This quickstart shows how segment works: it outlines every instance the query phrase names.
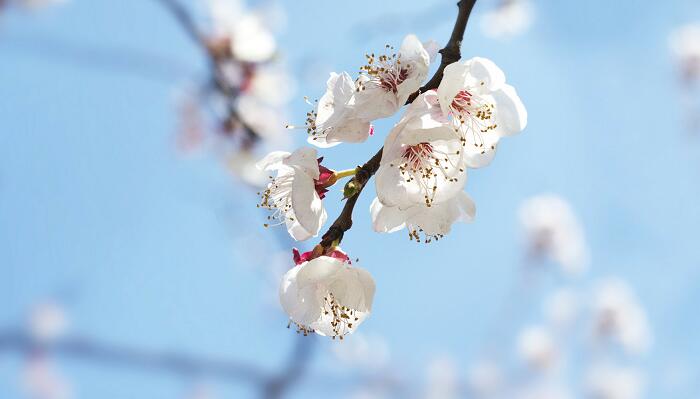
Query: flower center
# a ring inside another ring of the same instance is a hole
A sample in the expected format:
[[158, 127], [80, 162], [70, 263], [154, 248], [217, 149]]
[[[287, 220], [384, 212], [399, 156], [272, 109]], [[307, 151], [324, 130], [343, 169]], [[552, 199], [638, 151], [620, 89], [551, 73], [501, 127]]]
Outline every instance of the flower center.
[[[471, 134], [473, 145], [479, 149], [483, 153], [487, 151], [485, 140], [482, 135], [497, 128], [494, 112], [495, 108], [494, 104], [489, 103], [479, 96], [474, 94], [467, 90], [461, 90], [454, 98], [450, 106], [451, 113], [456, 125], [456, 129], [461, 130], [463, 135]], [[466, 145], [466, 138], [462, 135], [462, 143]]]
[[272, 211], [271, 215], [267, 216], [268, 223], [263, 224], [265, 227], [282, 225], [287, 220], [293, 221], [295, 217], [292, 207], [291, 198], [293, 175], [289, 174], [273, 178], [268, 186], [262, 193], [257, 193], [261, 196], [261, 200], [257, 207], [262, 207]]
[[333, 333], [332, 338], [335, 339], [337, 337], [342, 340], [346, 334], [350, 333], [354, 324], [356, 324], [359, 319], [356, 314], [356, 311], [340, 304], [334, 297], [333, 293], [329, 292], [325, 297], [322, 307], [323, 317], [327, 317], [330, 318], [330, 323]]
[[[387, 92], [393, 92], [395, 95], [398, 91], [398, 86], [408, 78], [410, 73], [409, 65], [403, 65], [399, 56], [395, 53], [388, 55], [381, 55], [377, 56], [373, 53], [366, 56], [367, 64], [359, 69], [370, 78], [370, 81], [359, 87], [359, 90], [366, 88], [368, 83], [372, 86], [381, 88]], [[387, 50], [393, 50], [392, 46], [386, 46]]]

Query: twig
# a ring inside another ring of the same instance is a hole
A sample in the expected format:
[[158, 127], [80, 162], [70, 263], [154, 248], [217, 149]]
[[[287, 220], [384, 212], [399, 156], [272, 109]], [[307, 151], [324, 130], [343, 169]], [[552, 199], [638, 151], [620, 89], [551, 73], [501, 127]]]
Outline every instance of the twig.
[[[352, 214], [358, 198], [370, 178], [375, 174], [379, 167], [383, 151], [382, 147], [372, 158], [359, 168], [358, 172], [349, 184], [355, 184], [354, 194], [348, 198], [340, 214], [322, 237], [321, 246], [326, 249], [341, 241], [344, 235], [352, 226]], [[458, 15], [451, 36], [445, 47], [439, 51], [442, 56], [439, 68], [427, 83], [409, 97], [407, 104], [413, 102], [421, 93], [438, 87], [442, 78], [445, 67], [461, 58], [461, 45], [468, 20], [476, 0], [460, 0], [458, 4]]]

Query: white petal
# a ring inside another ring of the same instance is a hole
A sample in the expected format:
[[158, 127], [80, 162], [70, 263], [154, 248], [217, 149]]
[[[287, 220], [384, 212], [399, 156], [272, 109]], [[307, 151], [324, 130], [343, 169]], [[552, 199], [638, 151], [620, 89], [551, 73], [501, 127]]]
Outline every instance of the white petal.
[[299, 171], [295, 175], [292, 184], [291, 198], [294, 215], [299, 224], [309, 233], [313, 236], [317, 236], [322, 225], [327, 220], [327, 214], [323, 206], [322, 202], [315, 189], [314, 180], [308, 175]]
[[283, 151], [273, 151], [268, 154], [262, 159], [256, 163], [256, 167], [261, 170], [270, 170], [279, 168], [282, 164], [284, 159], [290, 156], [291, 153]]
[[512, 86], [505, 84], [500, 89], [493, 92], [492, 95], [496, 105], [496, 122], [498, 126], [497, 131], [502, 135], [507, 136], [515, 134], [523, 130], [527, 123], [527, 112], [521, 100]]
[[370, 211], [374, 230], [378, 232], [391, 233], [401, 230], [405, 227], [406, 215], [406, 211], [401, 211], [398, 207], [384, 206], [379, 200], [379, 198], [375, 198], [370, 207]]
[[479, 86], [482, 86], [489, 91], [499, 90], [505, 83], [505, 76], [502, 70], [492, 61], [486, 58], [479, 57], [475, 57], [468, 61], [470, 65], [469, 73], [477, 82]]
[[317, 157], [317, 150], [309, 147], [303, 147], [298, 149], [291, 154], [283, 161], [285, 165], [298, 169], [309, 176], [314, 179], [318, 179], [320, 175]]
[[437, 89], [438, 98], [441, 109], [444, 115], [448, 115], [450, 107], [455, 97], [460, 91], [465, 89], [465, 83], [467, 75], [469, 71], [469, 65], [464, 61], [449, 64], [443, 71], [443, 77]]

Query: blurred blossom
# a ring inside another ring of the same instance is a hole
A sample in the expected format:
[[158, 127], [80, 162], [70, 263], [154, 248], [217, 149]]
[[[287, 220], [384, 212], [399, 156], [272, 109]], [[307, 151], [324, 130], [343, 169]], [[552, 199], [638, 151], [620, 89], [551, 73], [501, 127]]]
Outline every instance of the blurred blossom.
[[296, 85], [292, 76], [288, 74], [286, 70], [279, 66], [272, 67], [268, 66], [264, 66], [256, 69], [255, 73], [252, 78], [250, 85], [250, 93], [262, 101], [272, 106], [280, 106], [284, 105], [290, 101], [296, 90]]
[[587, 397], [595, 399], [638, 399], [643, 396], [644, 386], [644, 379], [639, 371], [634, 369], [604, 364], [605, 365], [595, 365], [589, 372], [586, 379], [586, 389]]
[[700, 78], [700, 23], [692, 23], [679, 28], [672, 33], [669, 40], [671, 49], [683, 72], [684, 77], [688, 82]]
[[594, 338], [601, 340], [611, 339], [619, 343], [625, 351], [631, 354], [641, 354], [649, 348], [652, 339], [650, 327], [645, 311], [630, 288], [624, 281], [617, 279], [609, 279], [600, 283], [594, 292], [593, 307]]
[[242, 149], [237, 152], [228, 155], [228, 159], [227, 164], [230, 171], [244, 183], [256, 188], [261, 188], [266, 185], [268, 178], [268, 173], [257, 168], [256, 164], [259, 160], [259, 157], [251, 151], [246, 149]]
[[479, 398], [494, 397], [503, 387], [503, 373], [496, 363], [487, 360], [483, 360], [469, 368], [467, 375], [467, 384], [470, 391], [474, 396]]
[[481, 21], [482, 30], [485, 36], [498, 39], [505, 39], [520, 35], [527, 31], [531, 27], [534, 17], [534, 8], [529, 0], [501, 0], [499, 5], [494, 9], [484, 14]]
[[68, 326], [67, 318], [63, 308], [58, 302], [47, 301], [38, 304], [34, 306], [29, 315], [28, 322], [28, 330], [32, 338], [40, 342], [49, 342], [58, 339], [66, 330]]
[[521, 206], [519, 211], [520, 221], [525, 234], [530, 253], [536, 257], [547, 257], [561, 265], [562, 269], [568, 274], [579, 274], [587, 268], [588, 256], [588, 251], [581, 225], [567, 201], [557, 195], [545, 194], [533, 197], [525, 201]]
[[571, 288], [559, 288], [547, 297], [544, 304], [544, 312], [549, 323], [559, 329], [563, 329], [571, 326], [575, 321], [578, 315], [580, 305], [577, 293]]
[[43, 357], [36, 357], [28, 360], [27, 364], [22, 377], [22, 386], [27, 396], [31, 399], [68, 399], [73, 398], [72, 389], [66, 380], [57, 371], [52, 363], [47, 359]]
[[461, 397], [460, 392], [458, 374], [456, 366], [451, 358], [443, 356], [434, 359], [428, 364], [427, 373], [427, 381], [425, 399], [451, 399]]
[[540, 370], [547, 370], [554, 367], [559, 357], [559, 351], [553, 336], [550, 330], [543, 326], [531, 326], [522, 330], [517, 339], [517, 346], [518, 356], [530, 367]]
[[429, 60], [431, 64], [434, 62], [441, 48], [440, 44], [436, 41], [431, 39], [424, 42], [422, 44], [424, 48], [427, 52], [429, 56]]
[[266, 105], [253, 96], [248, 95], [244, 95], [239, 98], [237, 105], [238, 111], [242, 120], [254, 129], [257, 134], [267, 141], [269, 146], [273, 146], [278, 149], [288, 147], [292, 137], [284, 127], [284, 122], [281, 118], [282, 112], [278, 109]]
[[206, 385], [196, 385], [192, 390], [185, 394], [184, 399], [218, 399], [219, 397], [212, 388]]
[[227, 38], [230, 42], [230, 50], [237, 60], [245, 62], [262, 62], [271, 59], [276, 50], [276, 43], [274, 37], [264, 24], [261, 17], [254, 13], [245, 11], [242, 3], [236, 0], [208, 0], [209, 10], [214, 26], [214, 35]]
[[370, 370], [380, 370], [388, 365], [390, 356], [388, 344], [384, 338], [375, 334], [369, 334], [357, 333], [346, 339], [343, 345], [332, 345], [332, 351], [335, 357], [346, 367], [355, 367], [359, 369]]
[[575, 397], [568, 388], [557, 383], [549, 381], [537, 383], [525, 387], [517, 392], [514, 396], [518, 399], [574, 399]]

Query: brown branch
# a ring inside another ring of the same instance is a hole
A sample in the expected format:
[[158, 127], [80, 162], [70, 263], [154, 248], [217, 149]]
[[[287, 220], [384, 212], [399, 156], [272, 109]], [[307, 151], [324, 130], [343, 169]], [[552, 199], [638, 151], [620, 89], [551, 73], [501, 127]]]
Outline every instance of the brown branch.
[[[352, 227], [352, 214], [358, 198], [368, 181], [378, 170], [384, 149], [382, 147], [370, 160], [360, 167], [356, 175], [348, 184], [353, 186], [353, 193], [347, 200], [340, 214], [322, 237], [320, 245], [327, 250], [342, 240], [344, 233]], [[409, 97], [407, 104], [413, 102], [421, 93], [438, 87], [442, 79], [444, 69], [448, 65], [461, 59], [461, 46], [468, 19], [477, 0], [460, 0], [458, 4], [458, 15], [451, 36], [445, 47], [439, 51], [441, 55], [441, 63], [438, 69], [429, 81], [416, 92]]]

